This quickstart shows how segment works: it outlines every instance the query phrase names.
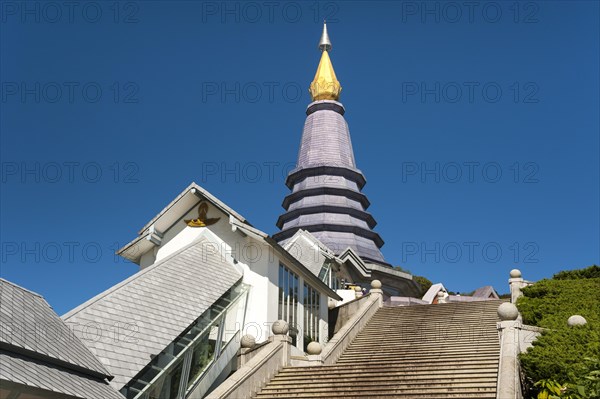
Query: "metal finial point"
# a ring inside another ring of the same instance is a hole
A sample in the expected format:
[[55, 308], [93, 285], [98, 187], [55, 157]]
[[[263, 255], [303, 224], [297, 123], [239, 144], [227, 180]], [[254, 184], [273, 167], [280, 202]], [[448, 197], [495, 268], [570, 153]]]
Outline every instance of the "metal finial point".
[[327, 30], [326, 22], [324, 20], [323, 31], [319, 44], [319, 49], [322, 51], [331, 51], [332, 47], [331, 41], [330, 41]]

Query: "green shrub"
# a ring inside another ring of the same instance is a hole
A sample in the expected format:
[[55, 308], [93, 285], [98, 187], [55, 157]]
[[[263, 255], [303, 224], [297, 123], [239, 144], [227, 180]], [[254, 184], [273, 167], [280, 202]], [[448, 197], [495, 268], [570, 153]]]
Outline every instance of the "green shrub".
[[[543, 381], [556, 382], [562, 386], [583, 387], [585, 394], [581, 397], [590, 398], [598, 398], [598, 382], [600, 378], [599, 362], [600, 356], [600, 278], [597, 265], [590, 268], [557, 273], [553, 279], [542, 280], [522, 290], [524, 295], [518, 300], [517, 305], [525, 323], [549, 329], [541, 334], [530, 349], [520, 357], [523, 370], [531, 383]], [[586, 326], [571, 327], [567, 326], [567, 318], [576, 314], [586, 317], [587, 322]], [[537, 391], [542, 392], [541, 388], [545, 383], [539, 383]]]
[[584, 269], [572, 270], [566, 271], [562, 271], [554, 275], [552, 278], [558, 280], [577, 279], [600, 278], [600, 266], [594, 265]]
[[429, 289], [432, 285], [431, 281], [425, 277], [421, 276], [413, 276], [414, 281], [418, 283], [421, 287], [421, 291], [420, 295], [423, 296]]
[[523, 317], [523, 323], [546, 328], [566, 328], [566, 322], [569, 317], [576, 314], [583, 316], [590, 323], [600, 323], [600, 278], [592, 278], [590, 279], [568, 280], [543, 280], [523, 289], [523, 295], [519, 300], [517, 305]]

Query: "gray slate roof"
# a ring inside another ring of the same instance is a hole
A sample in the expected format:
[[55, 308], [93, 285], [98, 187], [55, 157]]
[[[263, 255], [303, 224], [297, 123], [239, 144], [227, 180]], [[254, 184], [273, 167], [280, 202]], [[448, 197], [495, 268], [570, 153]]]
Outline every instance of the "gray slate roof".
[[481, 287], [474, 291], [475, 292], [471, 295], [474, 297], [490, 298], [490, 296], [494, 299], [499, 299], [499, 298], [496, 292], [493, 287], [488, 285], [489, 286], [485, 286]]
[[[106, 382], [91, 377], [84, 374], [56, 366], [7, 351], [0, 351], [0, 380], [13, 382], [35, 388], [80, 398], [91, 399], [123, 399], [124, 397]], [[5, 388], [5, 383], [1, 385]]]
[[285, 245], [284, 248], [295, 258], [299, 261], [316, 276], [319, 276], [321, 270], [326, 260], [334, 256], [334, 254], [311, 234], [303, 230], [299, 230]]
[[[383, 240], [371, 230], [375, 223], [371, 215], [365, 212], [368, 202], [364, 205], [356, 200], [365, 181], [364, 177], [356, 165], [348, 126], [343, 116], [345, 111], [342, 104], [335, 101], [324, 100], [311, 103], [308, 108], [296, 168], [289, 173], [286, 183], [292, 190], [293, 201], [283, 201], [286, 212], [276, 223], [282, 229], [272, 237], [283, 245], [300, 229], [308, 231], [338, 255], [350, 246], [364, 260], [372, 263], [387, 264], [379, 249], [383, 244]], [[322, 190], [336, 190], [325, 195]]]
[[[206, 251], [208, 240], [201, 239], [151, 266], [140, 271], [126, 280], [93, 298], [63, 316], [66, 322], [80, 326], [96, 326], [101, 333], [101, 337], [84, 341], [89, 348], [107, 367], [116, 378], [110, 383], [120, 389], [148, 364], [152, 356], [161, 352], [181, 333], [242, 277], [241, 273], [220, 254], [215, 252], [213, 247]], [[121, 334], [115, 339], [114, 330], [120, 327]]]
[[123, 397], [104, 380], [111, 377], [110, 373], [100, 362], [72, 332], [41, 296], [0, 278], [0, 379], [16, 383], [82, 398], [102, 399]]
[[342, 115], [332, 110], [322, 110], [310, 114], [306, 118], [298, 157], [297, 168], [305, 168], [318, 165], [332, 165], [354, 169], [356, 168], [349, 130], [347, 123]]

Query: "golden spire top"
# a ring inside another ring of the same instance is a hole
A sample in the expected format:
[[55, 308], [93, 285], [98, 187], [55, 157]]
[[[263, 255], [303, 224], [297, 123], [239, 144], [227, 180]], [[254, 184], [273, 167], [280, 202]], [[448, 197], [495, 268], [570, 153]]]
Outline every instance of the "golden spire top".
[[313, 81], [310, 86], [309, 91], [312, 97], [313, 101], [324, 100], [338, 100], [342, 87], [337, 79], [328, 53], [332, 47], [327, 31], [326, 23], [324, 23], [323, 32], [319, 45], [322, 52], [322, 56]]

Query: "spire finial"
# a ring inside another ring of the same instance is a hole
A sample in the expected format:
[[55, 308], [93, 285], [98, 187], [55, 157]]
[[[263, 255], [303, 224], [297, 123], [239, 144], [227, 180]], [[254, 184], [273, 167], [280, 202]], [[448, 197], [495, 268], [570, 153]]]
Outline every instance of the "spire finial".
[[318, 48], [319, 47], [321, 51], [331, 51], [332, 47], [331, 42], [328, 35], [326, 22], [324, 19], [323, 27], [323, 31], [319, 44]]
[[338, 100], [341, 90], [341, 85], [337, 79], [328, 53], [332, 47], [327, 31], [326, 23], [324, 20], [323, 33], [319, 45], [322, 52], [321, 59], [314, 79], [309, 88], [313, 101], [324, 100]]

